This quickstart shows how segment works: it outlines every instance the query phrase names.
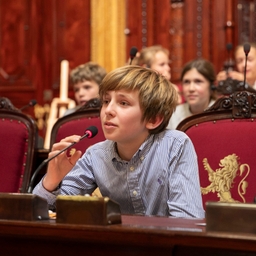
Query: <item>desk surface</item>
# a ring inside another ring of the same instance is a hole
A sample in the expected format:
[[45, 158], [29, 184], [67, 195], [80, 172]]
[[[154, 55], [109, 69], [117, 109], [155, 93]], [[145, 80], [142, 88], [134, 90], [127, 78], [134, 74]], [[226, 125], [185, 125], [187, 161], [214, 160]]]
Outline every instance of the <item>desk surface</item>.
[[256, 255], [256, 235], [244, 234], [210, 233], [205, 231], [204, 220], [155, 217], [131, 216], [122, 216], [122, 224], [101, 226], [57, 224], [53, 220], [36, 222], [14, 221], [0, 220], [0, 252], [2, 256], [9, 255], [64, 255], [123, 255], [177, 255], [181, 256], [186, 255], [237, 255]]

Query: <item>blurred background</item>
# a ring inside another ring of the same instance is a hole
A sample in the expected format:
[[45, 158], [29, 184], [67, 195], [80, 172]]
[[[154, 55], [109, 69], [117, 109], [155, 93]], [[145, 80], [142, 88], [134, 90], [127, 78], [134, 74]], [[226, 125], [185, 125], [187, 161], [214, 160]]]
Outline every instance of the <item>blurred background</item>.
[[[68, 60], [70, 69], [89, 61], [95, 61], [104, 67], [108, 72], [116, 68], [128, 64], [130, 50], [134, 45], [139, 51], [144, 47], [155, 45], [161, 45], [170, 50], [170, 64], [173, 83], [179, 83], [180, 72], [185, 63], [192, 59], [200, 57], [207, 59], [213, 63], [217, 72], [223, 69], [226, 62], [232, 60], [234, 53], [235, 46], [244, 42], [256, 42], [256, 0], [0, 0], [0, 96], [9, 98], [16, 107], [20, 108], [28, 103], [31, 99], [35, 99], [38, 103], [34, 108], [28, 108], [24, 111], [36, 119], [40, 134], [44, 136], [49, 109], [53, 98], [59, 97], [60, 85], [60, 66], [62, 60]], [[68, 97], [73, 99], [73, 89], [69, 84]]]

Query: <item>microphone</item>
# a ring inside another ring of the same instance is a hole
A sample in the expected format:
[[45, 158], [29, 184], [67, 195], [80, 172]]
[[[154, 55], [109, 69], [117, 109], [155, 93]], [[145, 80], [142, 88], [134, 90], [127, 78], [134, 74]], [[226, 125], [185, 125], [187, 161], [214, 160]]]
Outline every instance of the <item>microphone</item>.
[[21, 111], [29, 107], [34, 106], [38, 103], [37, 102], [35, 99], [31, 99], [33, 100], [29, 100], [31, 101], [26, 105], [20, 108], [19, 110]]
[[233, 60], [232, 59], [231, 55], [231, 51], [233, 47], [232, 43], [227, 43], [226, 47], [228, 54], [228, 58], [224, 63], [224, 69], [226, 72], [227, 78], [228, 76], [229, 71], [230, 71], [234, 70], [235, 64]]
[[135, 57], [138, 51], [136, 47], [132, 47], [130, 50], [130, 61], [129, 65], [131, 65], [133, 60]]
[[246, 74], [247, 62], [247, 58], [250, 51], [251, 45], [249, 43], [245, 43], [243, 46], [245, 55], [245, 61], [244, 74], [244, 78], [243, 87], [245, 90], [246, 86]]
[[79, 141], [75, 142], [73, 142], [68, 146], [63, 149], [53, 156], [47, 159], [45, 159], [35, 171], [30, 181], [30, 183], [27, 192], [30, 193], [32, 192], [34, 182], [37, 175], [42, 168], [43, 167], [47, 164], [53, 159], [62, 153], [67, 150], [74, 145], [82, 140], [87, 137], [88, 139], [92, 138], [97, 135], [98, 131], [97, 127], [93, 126], [89, 126], [85, 131], [85, 134], [81, 137]]
[[229, 53], [231, 51], [233, 47], [232, 43], [227, 43], [226, 48], [228, 51]]

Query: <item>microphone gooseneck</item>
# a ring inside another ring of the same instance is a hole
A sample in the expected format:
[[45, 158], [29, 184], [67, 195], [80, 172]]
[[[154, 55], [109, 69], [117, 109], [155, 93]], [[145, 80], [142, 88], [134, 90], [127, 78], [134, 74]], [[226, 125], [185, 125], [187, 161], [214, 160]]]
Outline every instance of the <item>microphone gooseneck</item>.
[[34, 106], [38, 103], [37, 102], [35, 99], [31, 99], [33, 100], [29, 100], [31, 101], [26, 105], [20, 108], [19, 110], [21, 111], [29, 107]]
[[129, 65], [131, 65], [133, 60], [135, 57], [138, 51], [136, 47], [132, 47], [130, 50], [130, 61]]
[[245, 55], [245, 61], [244, 74], [244, 78], [243, 87], [245, 90], [246, 86], [245, 88], [246, 82], [246, 77], [247, 61], [248, 55], [250, 51], [251, 45], [249, 43], [245, 43], [243, 46], [244, 51]]
[[44, 160], [35, 171], [30, 181], [30, 182], [27, 193], [32, 193], [32, 191], [35, 179], [37, 176], [40, 170], [53, 159], [62, 153], [67, 150], [74, 145], [82, 140], [87, 137], [88, 138], [92, 138], [97, 135], [98, 131], [97, 127], [93, 126], [89, 126], [85, 131], [85, 134], [78, 140], [80, 141], [74, 142], [73, 142], [68, 146], [63, 149], [53, 156]]

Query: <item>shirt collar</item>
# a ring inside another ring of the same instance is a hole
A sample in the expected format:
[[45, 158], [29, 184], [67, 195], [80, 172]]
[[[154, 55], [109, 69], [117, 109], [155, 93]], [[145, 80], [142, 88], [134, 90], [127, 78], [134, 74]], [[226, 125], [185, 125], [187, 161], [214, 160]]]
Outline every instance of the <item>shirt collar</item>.
[[[144, 159], [149, 151], [154, 141], [156, 136], [155, 134], [152, 134], [147, 137], [147, 138], [142, 144], [129, 162], [135, 162], [139, 159]], [[124, 163], [128, 163], [128, 161], [122, 160], [118, 154], [117, 152], [116, 143], [114, 142], [112, 142], [111, 147], [111, 155], [112, 161], [116, 161]]]

